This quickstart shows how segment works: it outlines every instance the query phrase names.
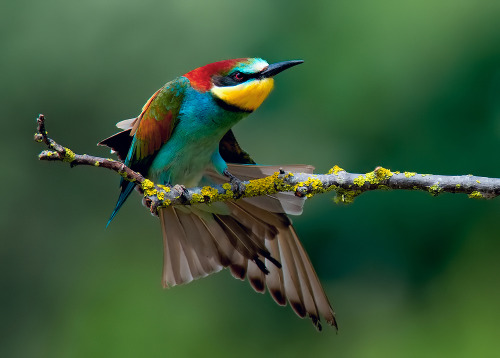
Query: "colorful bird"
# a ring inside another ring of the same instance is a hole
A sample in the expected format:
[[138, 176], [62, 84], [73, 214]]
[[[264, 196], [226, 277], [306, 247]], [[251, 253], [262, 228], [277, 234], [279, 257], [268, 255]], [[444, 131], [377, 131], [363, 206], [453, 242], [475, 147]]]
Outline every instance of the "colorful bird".
[[[110, 147], [127, 166], [158, 184], [190, 187], [228, 182], [239, 185], [240, 181], [264, 177], [273, 173], [281, 167], [286, 170], [311, 173], [313, 168], [309, 166], [259, 166], [240, 148], [230, 128], [259, 107], [268, 96], [274, 85], [273, 76], [304, 61], [298, 60], [270, 64], [259, 58], [243, 58], [217, 62], [200, 67], [167, 83], [148, 100], [138, 117], [116, 123], [122, 131], [98, 143]], [[287, 300], [300, 318], [308, 315], [317, 328], [321, 329], [320, 317], [324, 318], [330, 325], [337, 327], [334, 312], [309, 259], [298, 238], [287, 214], [301, 215], [304, 200], [288, 192], [256, 198], [249, 198], [209, 205], [177, 206], [159, 209], [164, 243], [163, 283], [165, 287], [186, 283], [228, 267], [234, 277], [243, 280], [247, 277], [255, 291], [264, 293], [266, 287], [278, 305], [286, 305]], [[122, 179], [120, 196], [108, 222], [109, 224], [136, 185]]]

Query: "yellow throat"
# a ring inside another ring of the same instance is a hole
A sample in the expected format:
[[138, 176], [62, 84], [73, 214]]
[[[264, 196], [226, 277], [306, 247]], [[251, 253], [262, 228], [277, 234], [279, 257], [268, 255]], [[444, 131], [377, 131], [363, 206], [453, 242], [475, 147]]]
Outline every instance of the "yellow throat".
[[274, 82], [273, 78], [263, 78], [265, 79], [255, 80], [234, 86], [221, 87], [213, 86], [211, 92], [214, 96], [231, 105], [246, 111], [253, 111], [257, 109], [268, 96], [273, 88]]

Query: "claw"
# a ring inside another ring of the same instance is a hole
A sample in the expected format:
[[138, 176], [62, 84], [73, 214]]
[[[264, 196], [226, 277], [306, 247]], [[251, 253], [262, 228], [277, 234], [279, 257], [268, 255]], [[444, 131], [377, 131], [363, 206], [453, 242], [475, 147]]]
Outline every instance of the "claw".
[[172, 187], [173, 191], [174, 189], [178, 194], [179, 192], [179, 197], [183, 203], [187, 203], [188, 201], [187, 197], [188, 191], [185, 186], [180, 184], [177, 184]]
[[[157, 217], [159, 216], [158, 212], [158, 208], [161, 206], [161, 202], [156, 195], [151, 195], [153, 196], [144, 196], [142, 200], [142, 204], [150, 209], [151, 216], [152, 215]], [[144, 192], [139, 185], [137, 187], [136, 185], [136, 190], [142, 195], [144, 195]], [[155, 185], [155, 189], [159, 192], [163, 189]]]
[[151, 199], [151, 197], [144, 197], [143, 200], [143, 205], [149, 208], [152, 215], [157, 217], [159, 216], [158, 212], [158, 208], [160, 205], [160, 201], [155, 198], [156, 199]]
[[177, 184], [173, 186], [173, 190], [174, 189], [179, 192], [180, 192], [182, 196], [186, 191], [186, 187], [185, 186], [180, 184]]
[[229, 178], [229, 181], [232, 187], [232, 191], [240, 195], [244, 192], [245, 188], [245, 183], [244, 185], [242, 181], [233, 175], [232, 175], [226, 168], [222, 174]]

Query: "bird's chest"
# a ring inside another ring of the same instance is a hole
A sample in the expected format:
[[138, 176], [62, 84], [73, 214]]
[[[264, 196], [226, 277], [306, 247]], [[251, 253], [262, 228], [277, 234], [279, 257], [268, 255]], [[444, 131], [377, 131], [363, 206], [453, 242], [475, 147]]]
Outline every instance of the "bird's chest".
[[165, 184], [180, 184], [189, 187], [198, 185], [206, 169], [212, 165], [212, 157], [218, 150], [219, 143], [223, 135], [237, 122], [245, 115], [238, 113], [233, 113], [221, 110], [208, 100], [198, 100], [195, 105], [189, 105], [181, 110], [181, 117], [174, 130], [170, 139], [163, 145], [152, 164], [149, 173], [152, 180]]
[[189, 187], [198, 185], [204, 172], [211, 164], [211, 159], [212, 155], [217, 148], [219, 142], [206, 140], [195, 142], [188, 140], [179, 145], [168, 145], [164, 146], [153, 163], [151, 174], [156, 177], [158, 182], [165, 184], [181, 184]]

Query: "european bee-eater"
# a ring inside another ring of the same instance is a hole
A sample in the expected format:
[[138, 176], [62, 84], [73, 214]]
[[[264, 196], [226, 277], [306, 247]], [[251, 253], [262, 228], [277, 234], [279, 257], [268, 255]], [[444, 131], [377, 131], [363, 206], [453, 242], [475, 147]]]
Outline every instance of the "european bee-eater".
[[[239, 146], [230, 128], [259, 107], [268, 96], [274, 85], [273, 77], [284, 70], [304, 62], [299, 60], [279, 62], [270, 65], [260, 58], [243, 58], [217, 62], [200, 67], [167, 83], [148, 100], [138, 117], [119, 122], [117, 126], [122, 131], [100, 142], [114, 150], [127, 166], [158, 184], [191, 187], [202, 185], [260, 178], [273, 173], [281, 167], [287, 171], [312, 172], [311, 166], [258, 166]], [[255, 198], [248, 198], [209, 205], [176, 206], [159, 209], [164, 245], [163, 283], [165, 287], [186, 283], [228, 267], [234, 277], [244, 280], [246, 275], [256, 292], [264, 292], [266, 285], [273, 299], [280, 305], [286, 305], [287, 299], [299, 317], [309, 316], [316, 327], [321, 330], [320, 317], [324, 317], [329, 324], [336, 327], [334, 312], [309, 259], [296, 234], [287, 214], [301, 215], [304, 200], [287, 192]], [[114, 217], [136, 185], [122, 179], [120, 196], [108, 224]]]

